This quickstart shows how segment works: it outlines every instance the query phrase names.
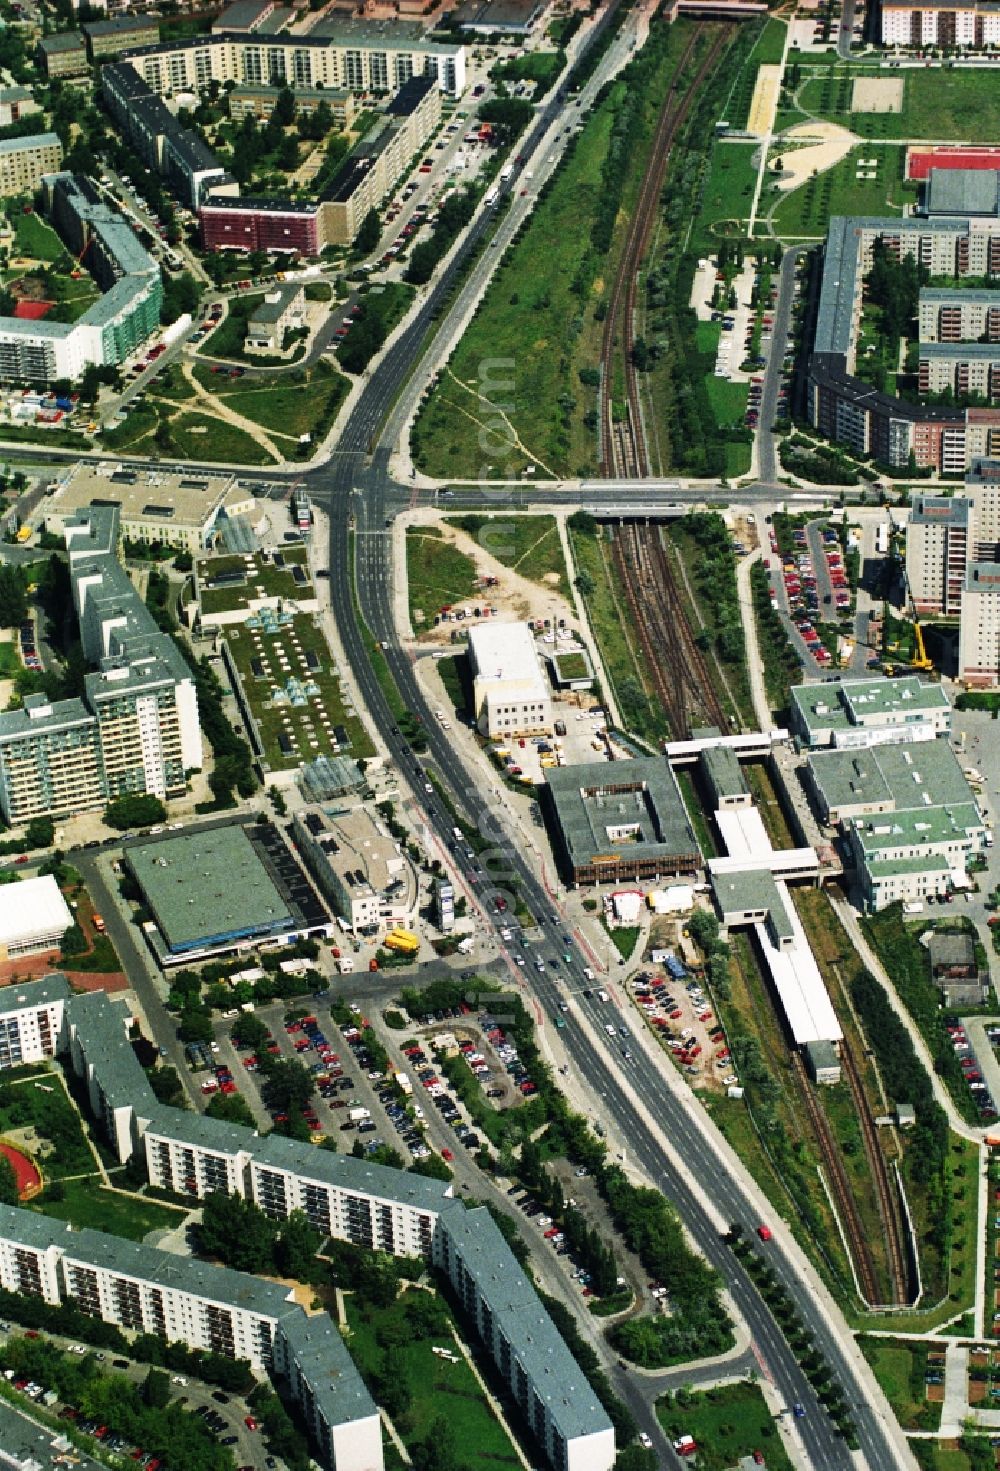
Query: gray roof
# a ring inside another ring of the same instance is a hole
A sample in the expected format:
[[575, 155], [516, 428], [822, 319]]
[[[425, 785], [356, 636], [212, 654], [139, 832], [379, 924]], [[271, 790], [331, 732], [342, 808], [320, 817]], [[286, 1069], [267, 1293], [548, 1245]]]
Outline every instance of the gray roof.
[[978, 288], [967, 289], [959, 285], [948, 287], [921, 287], [918, 294], [919, 304], [930, 303], [956, 305], [965, 302], [974, 302], [990, 306], [1000, 306], [1000, 289]]
[[411, 1207], [437, 1213], [452, 1196], [452, 1187], [448, 1183], [348, 1156], [341, 1155], [277, 1135], [271, 1134], [255, 1143], [252, 1150], [254, 1162], [303, 1176], [337, 1189], [352, 1190]]
[[270, 300], [266, 298], [250, 317], [248, 325], [269, 325], [277, 322], [294, 300], [301, 295], [303, 288], [298, 282], [281, 285], [275, 292], [269, 292], [268, 296], [277, 298]]
[[[663, 756], [614, 762], [595, 762], [550, 769], [546, 775], [548, 789], [569, 856], [574, 864], [589, 863], [595, 856], [614, 852], [624, 860], [686, 855], [700, 852], [673, 771]], [[608, 834], [609, 826], [639, 823], [641, 832], [640, 840], [617, 845]]]
[[158, 31], [158, 20], [156, 16], [142, 15], [122, 15], [107, 20], [84, 23], [80, 28], [87, 37], [117, 36], [150, 29]]
[[700, 761], [707, 777], [720, 797], [746, 795], [749, 791], [738, 758], [731, 747], [723, 745], [705, 747], [700, 754]]
[[908, 525], [950, 525], [958, 527], [968, 527], [972, 503], [964, 497], [950, 497], [920, 494], [914, 500], [909, 519]]
[[921, 810], [945, 804], [969, 803], [972, 799], [968, 784], [950, 744], [943, 739], [894, 745], [883, 745], [849, 750], [835, 749], [809, 753], [808, 764], [811, 776], [826, 808], [832, 810], [862, 804], [891, 804], [890, 811]]
[[60, 138], [53, 132], [42, 133], [0, 140], [0, 156], [14, 155], [40, 148], [51, 147], [61, 148]]
[[983, 591], [996, 592], [1000, 591], [1000, 565], [993, 562], [975, 562], [967, 565], [964, 589], [968, 591]]
[[96, 992], [73, 997], [71, 1018], [88, 1067], [92, 1067], [99, 1088], [111, 1108], [131, 1108], [147, 1118], [155, 1113], [159, 1106], [146, 1077], [127, 1039], [124, 1024], [127, 1015], [124, 1009], [110, 1002], [105, 992]]
[[229, 935], [292, 925], [292, 915], [252, 842], [241, 824], [203, 829], [127, 847], [127, 861], [139, 883], [170, 949], [175, 952]]
[[711, 880], [718, 904], [723, 913], [738, 911], [746, 912], [765, 911], [775, 934], [778, 938], [794, 936], [794, 932], [782, 894], [771, 872], [763, 869], [747, 869], [738, 871], [711, 871]]
[[[62, 1446], [65, 1438], [50, 1425], [37, 1423], [28, 1412], [28, 1407], [15, 1406], [0, 1400], [0, 1467], [28, 1471], [51, 1465], [57, 1442]], [[103, 1471], [101, 1465], [74, 1445], [72, 1449], [72, 1471]]]
[[565, 1440], [606, 1432], [611, 1424], [597, 1396], [542, 1305], [534, 1289], [485, 1207], [468, 1211], [458, 1201], [443, 1217], [444, 1228], [492, 1314], [495, 1328], [508, 1340], [512, 1357], [521, 1363], [535, 1393], [546, 1407], [556, 1428]]
[[73, 994], [66, 978], [62, 973], [54, 972], [39, 980], [18, 985], [13, 984], [6, 986], [0, 994], [0, 1014], [7, 1014], [22, 1010], [38, 1008], [54, 1001], [64, 1000]]
[[312, 1390], [317, 1410], [330, 1426], [377, 1416], [379, 1412], [335, 1325], [327, 1314], [308, 1317], [301, 1312], [284, 1320], [281, 1329], [299, 1371]]
[[63, 1245], [72, 1231], [70, 1223], [63, 1223], [34, 1211], [0, 1203], [0, 1237], [7, 1241], [45, 1251], [54, 1244]]
[[242, 1152], [253, 1153], [257, 1136], [255, 1132], [246, 1127], [202, 1114], [161, 1106], [150, 1121], [149, 1132], [178, 1142], [232, 1157]]
[[993, 361], [1000, 361], [1000, 343], [921, 342], [919, 346], [919, 359], [932, 359], [962, 361], [982, 360]]
[[[93, 718], [80, 699], [72, 698], [49, 703], [44, 695], [28, 696], [22, 708], [0, 713], [0, 741], [44, 733], [54, 733], [70, 727], [91, 724]], [[51, 712], [31, 715], [31, 710]]]
[[79, 32], [69, 31], [42, 38], [39, 43], [42, 50], [47, 53], [54, 53], [76, 51], [85, 52], [85, 42], [83, 37]]
[[797, 718], [808, 731], [810, 740], [818, 729], [845, 730], [868, 723], [866, 717], [884, 714], [897, 716], [900, 723], [905, 723], [920, 712], [938, 712], [950, 709], [948, 698], [941, 686], [912, 675], [889, 679], [881, 675], [867, 676], [838, 677], [830, 681], [790, 687], [790, 698]]
[[959, 169], [941, 169], [931, 167], [925, 188], [925, 210], [930, 215], [997, 216], [1000, 212], [998, 196], [999, 173], [993, 170]]

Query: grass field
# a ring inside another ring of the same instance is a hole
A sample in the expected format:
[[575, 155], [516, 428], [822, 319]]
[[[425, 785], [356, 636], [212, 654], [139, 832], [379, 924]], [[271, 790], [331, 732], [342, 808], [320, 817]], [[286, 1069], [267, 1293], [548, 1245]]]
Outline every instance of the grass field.
[[756, 170], [753, 160], [758, 145], [751, 143], [738, 143], [719, 140], [711, 151], [709, 170], [704, 185], [690, 240], [690, 249], [700, 254], [716, 249], [721, 235], [743, 235], [747, 224], [756, 180]]
[[448, 523], [464, 531], [486, 550], [513, 571], [530, 581], [569, 597], [570, 588], [556, 520], [551, 516], [490, 516], [466, 515], [447, 518]]
[[[450, 1331], [442, 1331], [430, 1337], [418, 1336], [409, 1324], [406, 1311], [407, 1300], [416, 1289], [411, 1289], [387, 1308], [360, 1308], [352, 1294], [345, 1296], [349, 1331], [347, 1339], [351, 1354], [366, 1379], [384, 1372], [386, 1354], [391, 1351], [393, 1371], [406, 1387], [410, 1405], [395, 1417], [396, 1427], [408, 1447], [423, 1442], [437, 1420], [445, 1416], [455, 1439], [456, 1455], [447, 1462], [452, 1467], [492, 1467], [517, 1469], [521, 1463], [503, 1426], [499, 1423], [474, 1375], [464, 1358], [454, 1363], [432, 1353], [432, 1346], [444, 1347], [457, 1355], [459, 1351]], [[449, 1326], [454, 1321], [448, 1311]]]
[[182, 414], [169, 425], [170, 444], [164, 452], [208, 461], [258, 466], [273, 464], [275, 460], [264, 447], [242, 430], [210, 415], [192, 412]]
[[438, 528], [408, 528], [406, 535], [406, 554], [410, 619], [415, 634], [433, 624], [434, 617], [440, 607], [447, 604], [461, 603], [475, 597], [478, 590], [476, 568], [471, 558], [446, 541]]
[[[237, 668], [243, 691], [258, 727], [266, 761], [274, 769], [286, 769], [324, 754], [338, 754], [333, 728], [343, 725], [348, 733], [348, 752], [355, 760], [373, 755], [374, 750], [357, 714], [347, 712], [341, 684], [324, 637], [310, 615], [297, 614], [274, 634], [259, 629], [259, 646], [255, 643], [252, 630], [245, 626], [227, 632], [228, 649]], [[273, 696], [286, 690], [292, 678], [315, 691], [305, 695], [305, 703], [275, 702]], [[314, 654], [316, 667], [310, 668], [309, 653]], [[281, 736], [287, 737], [288, 749], [282, 749]]]
[[[936, 1429], [940, 1423], [941, 1405], [928, 1403], [926, 1398], [924, 1376], [928, 1366], [928, 1355], [935, 1347], [925, 1342], [897, 1340], [859, 1335], [858, 1342], [903, 1429]], [[942, 1343], [939, 1353], [945, 1351]]]
[[259, 292], [229, 300], [226, 317], [205, 341], [202, 350], [206, 356], [245, 360], [244, 343], [247, 320], [263, 302], [265, 293]]
[[[825, 234], [830, 216], [844, 213], [878, 215], [901, 213], [908, 198], [900, 182], [905, 164], [904, 149], [894, 147], [871, 149], [863, 144], [833, 167], [783, 196], [775, 196], [779, 200], [771, 215], [774, 232], [785, 239], [804, 236]], [[876, 158], [876, 179], [857, 179], [858, 158]]]
[[[58, 1077], [54, 1075], [49, 1081], [41, 1083], [0, 1084], [0, 1134], [7, 1134], [10, 1130], [34, 1129], [38, 1138], [37, 1161], [46, 1180], [61, 1179], [66, 1176], [94, 1172], [95, 1164], [80, 1117], [66, 1094]], [[45, 1140], [54, 1147], [48, 1152], [44, 1146]], [[28, 1153], [35, 1152], [29, 1144]]]
[[[748, 400], [749, 385], [745, 382], [733, 382], [710, 373], [706, 380], [706, 389], [716, 422], [722, 427], [737, 423], [742, 423]], [[698, 322], [696, 329], [696, 343], [699, 351], [715, 354], [722, 330], [720, 323]], [[750, 446], [745, 446], [748, 457]]]
[[608, 191], [602, 169], [612, 143], [613, 129], [628, 94], [628, 79], [613, 83], [603, 103], [584, 120], [581, 135], [538, 204], [517, 244], [507, 252], [482, 304], [415, 424], [413, 444], [419, 466], [434, 475], [516, 474], [534, 462], [556, 475], [590, 473], [596, 465], [597, 438], [592, 420], [597, 391], [580, 383], [580, 372], [594, 369], [599, 356], [601, 325], [595, 313], [609, 289], [660, 103], [690, 32], [690, 22], [679, 21], [667, 33], [655, 22], [641, 62], [644, 68], [657, 56], [655, 78], [647, 84], [640, 147], [631, 147], [627, 180], [610, 252], [599, 254], [592, 244], [592, 227]]
[[10, 213], [9, 219], [15, 234], [14, 254], [22, 255], [43, 261], [55, 261], [65, 253], [65, 248], [54, 230], [38, 215], [38, 214]]
[[491, 75], [501, 78], [507, 83], [525, 80], [549, 84], [559, 75], [566, 63], [565, 53], [561, 51], [535, 51], [499, 64], [491, 71]]
[[44, 1192], [29, 1208], [50, 1217], [68, 1222], [78, 1229], [90, 1228], [139, 1242], [150, 1231], [176, 1226], [183, 1219], [184, 1211], [152, 1201], [140, 1200], [103, 1188], [96, 1177], [66, 1181], [63, 1200], [50, 1200]]
[[904, 81], [903, 109], [897, 113], [850, 113], [851, 83], [840, 71], [830, 78], [825, 75], [808, 77], [798, 90], [799, 105], [811, 114], [843, 123], [864, 138], [910, 140], [1000, 142], [1000, 90], [990, 72], [935, 67], [910, 69], [896, 74]]
[[672, 1440], [682, 1434], [690, 1434], [698, 1445], [697, 1460], [698, 1471], [723, 1471], [734, 1466], [740, 1458], [759, 1450], [763, 1452], [768, 1471], [792, 1471], [792, 1467], [760, 1389], [754, 1383], [743, 1382], [685, 1396], [683, 1407], [668, 1395], [657, 1403], [657, 1417]]
[[720, 114], [733, 128], [740, 129], [746, 127], [759, 66], [763, 64], [776, 64], [780, 62], [783, 50], [786, 27], [784, 21], [771, 17], [761, 29], [756, 43], [735, 75], [727, 98]]
[[939, 1441], [932, 1439], [910, 1439], [910, 1446], [922, 1471], [978, 1471], [991, 1463], [984, 1458], [989, 1452], [985, 1436], [974, 1437], [974, 1443], [982, 1448], [979, 1458], [974, 1462], [970, 1454], [955, 1441]]
[[283, 375], [271, 374], [234, 381], [199, 369], [199, 380], [208, 386], [230, 409], [264, 428], [271, 434], [289, 443], [281, 446], [290, 455], [302, 435], [310, 435], [309, 443], [325, 436], [348, 389], [348, 380], [333, 366], [322, 360], [314, 367]]
[[0, 643], [0, 677], [13, 677], [22, 666], [15, 647], [12, 641]]

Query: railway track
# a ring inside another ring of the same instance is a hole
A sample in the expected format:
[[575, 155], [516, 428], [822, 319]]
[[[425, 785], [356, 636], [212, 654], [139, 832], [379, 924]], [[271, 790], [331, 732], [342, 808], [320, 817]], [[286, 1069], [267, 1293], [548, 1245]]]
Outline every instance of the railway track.
[[[869, 1306], [883, 1306], [883, 1296], [870, 1243], [840, 1151], [831, 1134], [830, 1126], [810, 1084], [801, 1055], [793, 1053], [793, 1069], [808, 1112], [813, 1134], [820, 1151], [827, 1179], [846, 1238], [862, 1297]], [[897, 1213], [893, 1207], [893, 1191], [875, 1132], [876, 1128], [849, 1047], [844, 1043], [841, 1057], [861, 1128], [885, 1232], [889, 1273], [894, 1304], [905, 1304], [910, 1301], [909, 1278], [901, 1245]]]
[[[613, 287], [602, 334], [600, 408], [602, 474], [610, 478], [645, 477], [649, 472], [648, 455], [642, 421], [636, 372], [633, 359], [635, 302], [639, 266], [645, 256], [656, 215], [672, 145], [688, 115], [698, 89], [714, 65], [732, 29], [732, 23], [720, 23], [694, 77], [680, 94], [680, 79], [702, 32], [693, 33], [678, 63], [664, 102]], [[613, 419], [615, 374], [619, 351], [624, 371], [626, 419]]]
[[693, 725], [709, 723], [727, 733], [730, 723], [712, 681], [704, 655], [697, 642], [656, 525], [624, 520], [615, 530], [614, 550], [619, 586], [624, 589], [638, 635], [650, 683], [666, 713], [671, 734], [675, 739], [688, 736]]
[[866, 1154], [878, 1197], [879, 1212], [882, 1220], [895, 1302], [905, 1304], [911, 1301], [911, 1280], [895, 1182], [891, 1178], [879, 1140], [878, 1133], [851, 1049], [845, 1040], [841, 1047], [841, 1063], [851, 1091], [860, 1125]]

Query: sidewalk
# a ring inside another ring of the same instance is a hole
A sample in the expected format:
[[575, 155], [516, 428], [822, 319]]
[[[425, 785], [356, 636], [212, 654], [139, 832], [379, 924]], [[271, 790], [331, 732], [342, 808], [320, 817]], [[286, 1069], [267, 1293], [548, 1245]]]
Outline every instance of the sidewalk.
[[759, 545], [751, 554], [739, 561], [737, 568], [737, 593], [745, 637], [748, 674], [754, 711], [758, 729], [763, 732], [771, 728], [773, 721], [767, 698], [763, 664], [755, 618], [751, 588], [751, 575], [753, 567], [761, 561], [761, 549]]

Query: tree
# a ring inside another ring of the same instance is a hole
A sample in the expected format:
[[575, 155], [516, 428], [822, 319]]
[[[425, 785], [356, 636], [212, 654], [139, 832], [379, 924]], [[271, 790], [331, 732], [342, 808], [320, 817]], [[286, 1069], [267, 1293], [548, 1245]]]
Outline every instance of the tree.
[[26, 619], [28, 611], [27, 597], [24, 580], [19, 569], [13, 566], [1, 565], [0, 570], [0, 626], [7, 628], [16, 626]]
[[377, 210], [372, 207], [363, 220], [355, 240], [355, 249], [359, 255], [366, 255], [375, 249], [379, 242], [381, 230], [380, 220]]
[[10, 1160], [4, 1155], [0, 1155], [0, 1203], [12, 1206], [18, 1206], [19, 1198], [16, 1175]]
[[234, 1022], [231, 1033], [234, 1043], [241, 1048], [250, 1048], [257, 1052], [264, 1052], [269, 1036], [268, 1028], [251, 1012], [243, 1012]]
[[150, 1368], [143, 1383], [142, 1390], [142, 1396], [146, 1405], [155, 1409], [163, 1409], [170, 1401], [170, 1378], [162, 1369]]
[[270, 1061], [270, 1054], [265, 1052], [260, 1058], [261, 1070], [266, 1072], [263, 1091], [268, 1107], [277, 1112], [287, 1113], [291, 1118], [297, 1116], [313, 1094], [313, 1079], [308, 1069], [297, 1060], [281, 1058]]
[[283, 1276], [299, 1280], [308, 1281], [314, 1269], [316, 1255], [321, 1245], [321, 1236], [301, 1210], [295, 1210], [282, 1225], [274, 1249], [274, 1259], [277, 1269]]
[[86, 937], [78, 924], [72, 923], [64, 933], [60, 945], [61, 957], [66, 959], [83, 954], [88, 949], [88, 943]]
[[164, 822], [167, 815], [165, 806], [159, 798], [149, 794], [139, 794], [120, 797], [111, 801], [105, 809], [104, 820], [106, 824], [119, 830], [148, 826]]
[[294, 94], [286, 85], [280, 91], [274, 105], [272, 117], [280, 127], [287, 127], [293, 123], [296, 113], [296, 103]]
[[254, 1202], [235, 1196], [214, 1192], [205, 1197], [199, 1230], [200, 1248], [208, 1255], [218, 1258], [228, 1266], [240, 1271], [256, 1273], [269, 1269], [273, 1263], [273, 1249], [278, 1228]]
[[50, 847], [54, 839], [54, 824], [52, 819], [48, 817], [37, 817], [30, 820], [27, 826], [24, 845], [27, 849], [32, 850]]
[[246, 1100], [240, 1093], [228, 1094], [218, 1092], [212, 1096], [206, 1111], [209, 1116], [229, 1123], [244, 1126], [252, 1129], [256, 1129], [256, 1121]]

